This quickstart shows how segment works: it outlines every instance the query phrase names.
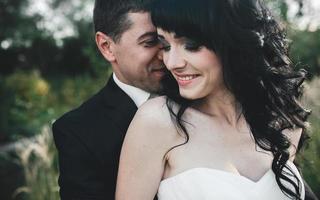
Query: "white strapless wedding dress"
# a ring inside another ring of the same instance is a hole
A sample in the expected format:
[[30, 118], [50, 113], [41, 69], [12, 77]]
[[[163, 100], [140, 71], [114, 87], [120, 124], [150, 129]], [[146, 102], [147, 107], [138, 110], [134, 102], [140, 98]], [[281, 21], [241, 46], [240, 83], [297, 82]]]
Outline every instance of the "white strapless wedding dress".
[[[283, 194], [276, 182], [274, 173], [271, 169], [264, 174], [257, 182], [251, 180], [243, 176], [229, 172], [208, 168], [201, 167], [197, 168], [192, 168], [174, 176], [161, 181], [158, 191], [158, 200], [289, 200], [290, 198]], [[302, 179], [296, 167], [292, 162], [288, 162], [288, 164], [293, 171], [297, 176], [302, 185], [301, 194], [302, 199], [304, 199], [305, 191]]]

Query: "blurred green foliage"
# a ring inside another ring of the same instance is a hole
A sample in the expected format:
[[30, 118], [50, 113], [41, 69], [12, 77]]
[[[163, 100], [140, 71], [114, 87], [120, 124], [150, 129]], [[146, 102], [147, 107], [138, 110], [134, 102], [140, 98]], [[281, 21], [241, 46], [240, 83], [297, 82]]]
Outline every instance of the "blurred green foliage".
[[[52, 111], [49, 105], [51, 100], [49, 95], [50, 85], [36, 72], [31, 72], [25, 73], [21, 72], [17, 72], [5, 78], [2, 82], [1, 92], [5, 98], [0, 98], [3, 118], [1, 118], [2, 132], [2, 136], [8, 136], [10, 140], [15, 140], [19, 138], [19, 135], [24, 136], [33, 135], [34, 131], [38, 132], [40, 127], [52, 117]], [[10, 133], [17, 133], [15, 134], [8, 134]]]
[[99, 77], [93, 78], [88, 74], [84, 74], [73, 77], [67, 77], [63, 76], [59, 77], [46, 79], [40, 75], [39, 71], [35, 70], [31, 71], [18, 71], [6, 77], [0, 77], [0, 93], [2, 98], [0, 100], [0, 111], [1, 115], [0, 122], [1, 126], [0, 133], [0, 138], [4, 141], [13, 141], [26, 136], [31, 136], [39, 132], [44, 125], [49, 123], [63, 113], [70, 109], [80, 105], [84, 100], [88, 98], [100, 89], [106, 82], [111, 71], [106, 69], [104, 73], [101, 73]]
[[313, 190], [315, 194], [319, 197], [320, 197], [320, 187], [319, 189], [320, 181], [320, 177], [319, 173], [320, 165], [320, 157], [319, 159], [320, 151], [320, 121], [319, 117], [316, 117], [312, 116], [310, 120], [312, 124], [311, 138], [308, 143], [306, 150], [298, 157], [298, 162], [302, 170], [303, 177]]
[[290, 29], [289, 34], [291, 42], [291, 55], [293, 62], [297, 67], [298, 68], [303, 68], [308, 70], [310, 80], [313, 76], [314, 76], [318, 75], [319, 77], [320, 73], [320, 29], [316, 29], [318, 30], [312, 32], [305, 30], [298, 30]]
[[65, 17], [74, 30], [74, 34], [61, 38], [57, 38], [54, 33], [43, 26], [46, 16], [39, 13], [30, 14], [30, 1], [26, 0], [1, 0], [0, 5], [0, 93], [0, 144], [4, 142], [13, 141], [26, 136], [31, 136], [38, 133], [44, 123], [49, 123], [63, 113], [72, 108], [77, 106], [104, 85], [111, 71], [108, 65], [98, 51], [94, 41], [94, 31], [91, 17], [79, 17], [88, 3], [93, 3], [93, 0], [73, 1], [68, 2], [56, 0], [50, 1], [46, 1], [47, 6], [54, 11], [63, 11], [63, 15], [57, 17]]
[[320, 76], [305, 84], [305, 93], [303, 99], [303, 104], [307, 105], [308, 109], [312, 109], [312, 113], [309, 119], [310, 124], [309, 133], [311, 137], [307, 144], [306, 148], [297, 158], [299, 164], [302, 170], [305, 179], [313, 189], [313, 190], [320, 198], [320, 178], [319, 174], [320, 164], [320, 108]]

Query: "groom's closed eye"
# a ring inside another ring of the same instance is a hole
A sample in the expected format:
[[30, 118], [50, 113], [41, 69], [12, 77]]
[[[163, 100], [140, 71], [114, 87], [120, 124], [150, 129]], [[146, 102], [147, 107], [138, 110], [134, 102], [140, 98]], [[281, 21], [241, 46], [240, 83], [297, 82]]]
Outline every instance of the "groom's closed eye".
[[155, 46], [159, 44], [158, 37], [157, 33], [155, 32], [147, 32], [145, 33], [138, 38], [138, 40], [137, 40], [139, 45], [141, 45], [146, 48], [150, 48]]
[[153, 47], [159, 44], [159, 41], [157, 37], [153, 37], [148, 39], [144, 41], [143, 42], [143, 46], [148, 48], [149, 47]]

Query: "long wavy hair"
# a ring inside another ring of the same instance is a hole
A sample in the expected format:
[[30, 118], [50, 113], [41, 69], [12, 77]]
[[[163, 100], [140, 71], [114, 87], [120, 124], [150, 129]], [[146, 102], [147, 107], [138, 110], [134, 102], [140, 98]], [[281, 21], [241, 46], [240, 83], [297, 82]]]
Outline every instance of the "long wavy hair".
[[[281, 132], [285, 129], [303, 128], [303, 132], [298, 148], [299, 150], [307, 137], [306, 130], [306, 121], [310, 111], [305, 109], [299, 102], [302, 93], [301, 85], [306, 76], [306, 70], [294, 71], [288, 55], [288, 46], [285, 33], [261, 0], [155, 0], [150, 6], [152, 20], [154, 25], [179, 37], [185, 37], [191, 39], [213, 51], [219, 58], [223, 67], [223, 79], [226, 86], [232, 93], [242, 108], [242, 114], [249, 126], [256, 144], [261, 148], [273, 154], [272, 169], [275, 174], [276, 181], [283, 193], [292, 199], [300, 199], [302, 184], [287, 164], [289, 157], [289, 148], [291, 144], [288, 138]], [[186, 109], [192, 105], [195, 101], [186, 99], [180, 96], [178, 85], [169, 72], [163, 79], [163, 91], [167, 98], [167, 105], [178, 129], [186, 135], [186, 142], [171, 148], [186, 144], [190, 138], [182, 117]], [[179, 105], [178, 111], [172, 108], [175, 103]]]

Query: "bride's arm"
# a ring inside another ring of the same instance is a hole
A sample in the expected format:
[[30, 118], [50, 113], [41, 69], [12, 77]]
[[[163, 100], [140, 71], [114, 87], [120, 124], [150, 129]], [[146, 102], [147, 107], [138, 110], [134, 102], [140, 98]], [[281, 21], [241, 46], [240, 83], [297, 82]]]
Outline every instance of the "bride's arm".
[[170, 131], [172, 134], [172, 128], [169, 124], [170, 118], [162, 109], [155, 108], [154, 103], [158, 103], [153, 101], [154, 102], [144, 104], [138, 111], [130, 125], [128, 130], [122, 147], [118, 174], [116, 194], [116, 200], [152, 200], [156, 194], [164, 171], [165, 161], [164, 157], [172, 142], [172, 138], [170, 135]]

